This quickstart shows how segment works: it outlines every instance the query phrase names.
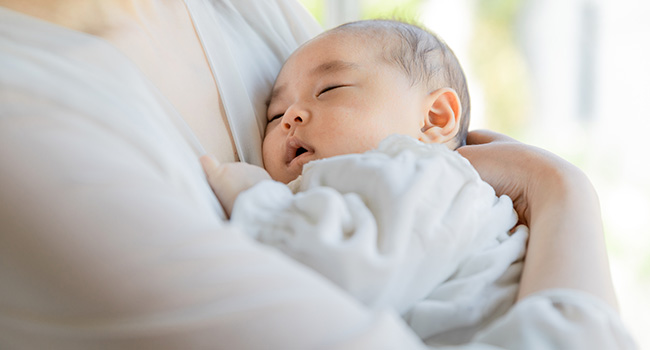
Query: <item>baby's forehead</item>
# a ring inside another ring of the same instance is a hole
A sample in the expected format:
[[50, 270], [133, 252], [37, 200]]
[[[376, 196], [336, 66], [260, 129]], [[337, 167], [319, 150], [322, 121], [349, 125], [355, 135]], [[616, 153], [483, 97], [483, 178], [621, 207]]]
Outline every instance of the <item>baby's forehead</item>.
[[348, 31], [331, 30], [317, 36], [303, 45], [299, 50], [302, 49], [306, 50], [318, 48], [326, 48], [335, 51], [339, 48], [345, 48], [349, 49], [350, 46], [357, 47], [361, 44], [364, 46], [372, 45], [371, 43], [367, 43], [360, 35], [357, 35]]
[[378, 64], [390, 64], [386, 57], [397, 48], [389, 43], [400, 41], [393, 32], [384, 28], [336, 28], [322, 33], [304, 44], [295, 51], [285, 63], [280, 72], [276, 81], [288, 82], [297, 79], [296, 74], [304, 74], [326, 61], [337, 61], [357, 63], [366, 67], [370, 66], [374, 67]]
[[336, 57], [341, 60], [356, 60], [369, 62], [374, 58], [380, 58], [382, 53], [391, 47], [387, 43], [388, 37], [384, 37], [372, 36], [371, 33], [359, 33], [347, 30], [331, 30], [320, 35], [309, 41], [302, 46], [291, 56], [287, 62], [292, 61], [309, 61], [322, 58], [323, 56]]
[[393, 31], [387, 28], [371, 26], [365, 27], [345, 27], [335, 28], [320, 34], [312, 40], [315, 42], [321, 42], [328, 39], [338, 42], [360, 44], [367, 47], [382, 47], [390, 43], [398, 43], [400, 39], [398, 35]]

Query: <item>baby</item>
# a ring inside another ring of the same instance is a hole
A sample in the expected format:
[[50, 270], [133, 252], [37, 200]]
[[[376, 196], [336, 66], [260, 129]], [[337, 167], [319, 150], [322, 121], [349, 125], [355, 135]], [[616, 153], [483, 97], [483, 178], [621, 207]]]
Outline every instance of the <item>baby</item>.
[[[392, 134], [407, 135], [426, 143], [442, 143], [453, 149], [464, 144], [469, 122], [469, 97], [465, 76], [452, 51], [437, 37], [417, 27], [398, 22], [384, 21], [363, 21], [344, 25], [323, 34], [297, 50], [286, 62], [277, 78], [273, 89], [267, 114], [269, 122], [267, 126], [263, 149], [265, 168], [276, 181], [288, 182], [300, 175], [303, 164], [311, 160], [352, 153], [360, 153], [377, 147], [380, 141]], [[292, 131], [298, 124], [301, 131]]]
[[516, 225], [518, 220], [508, 196], [497, 197], [466, 160], [453, 150], [464, 144], [469, 122], [469, 98], [465, 76], [455, 56], [445, 43], [431, 33], [414, 25], [388, 20], [372, 20], [349, 23], [326, 32], [306, 43], [290, 56], [279, 73], [271, 94], [263, 153], [266, 172], [247, 164], [214, 165], [203, 159], [208, 177], [221, 176], [220, 181], [211, 181], [214, 190], [231, 217], [231, 222], [259, 241], [273, 246], [325, 276], [370, 308], [393, 308], [399, 312], [418, 335], [429, 345], [447, 345], [464, 343], [505, 313], [515, 301], [527, 237], [527, 228]]

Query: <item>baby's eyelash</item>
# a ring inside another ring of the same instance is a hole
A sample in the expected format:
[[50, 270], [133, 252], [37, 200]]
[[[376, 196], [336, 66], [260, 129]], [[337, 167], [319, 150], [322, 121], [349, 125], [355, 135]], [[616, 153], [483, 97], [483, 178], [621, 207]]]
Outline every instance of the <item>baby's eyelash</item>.
[[268, 120], [268, 124], [269, 123], [277, 119], [282, 118], [284, 114], [278, 114], [272, 117], [272, 118]]
[[319, 96], [322, 94], [334, 89], [346, 86], [347, 85], [332, 85], [334, 86], [329, 86], [325, 88], [318, 93], [318, 97]]

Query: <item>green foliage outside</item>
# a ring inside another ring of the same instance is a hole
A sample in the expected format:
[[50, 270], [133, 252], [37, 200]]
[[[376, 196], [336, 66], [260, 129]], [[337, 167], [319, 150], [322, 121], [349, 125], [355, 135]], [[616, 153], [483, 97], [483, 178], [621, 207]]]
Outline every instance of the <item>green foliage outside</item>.
[[478, 78], [485, 95], [485, 113], [488, 127], [518, 138], [529, 121], [527, 117], [532, 114], [528, 109], [531, 105], [528, 70], [523, 56], [516, 42], [516, 20], [521, 0], [484, 0], [477, 2], [476, 11], [476, 20], [470, 52], [471, 62], [469, 62]]

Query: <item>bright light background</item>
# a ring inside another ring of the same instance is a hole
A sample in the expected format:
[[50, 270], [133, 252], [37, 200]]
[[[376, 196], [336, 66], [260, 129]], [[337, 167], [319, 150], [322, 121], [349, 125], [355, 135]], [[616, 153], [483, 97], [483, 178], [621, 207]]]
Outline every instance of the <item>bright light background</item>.
[[577, 165], [590, 177], [600, 197], [612, 272], [623, 319], [637, 341], [640, 349], [650, 349], [650, 183], [650, 54], [650, 1], [642, 0], [416, 0], [300, 0], [326, 28], [358, 18], [394, 17], [415, 19], [441, 35], [457, 54], [468, 76], [472, 101], [471, 128], [489, 128], [512, 136], [522, 141], [548, 149]]

